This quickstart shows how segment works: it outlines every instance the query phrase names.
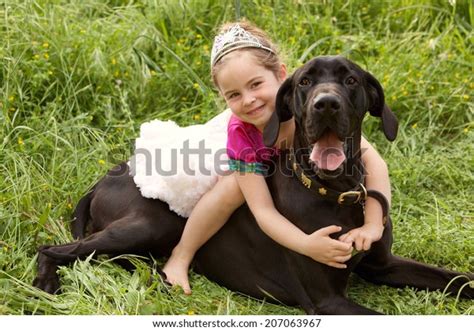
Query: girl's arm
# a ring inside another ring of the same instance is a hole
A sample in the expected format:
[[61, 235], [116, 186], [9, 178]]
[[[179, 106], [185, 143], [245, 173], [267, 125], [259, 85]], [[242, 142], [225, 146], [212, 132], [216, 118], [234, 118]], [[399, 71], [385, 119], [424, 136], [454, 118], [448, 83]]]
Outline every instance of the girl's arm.
[[[383, 194], [387, 200], [390, 207], [392, 197], [392, 193], [390, 189], [390, 179], [388, 176], [388, 167], [384, 160], [370, 143], [362, 136], [361, 144], [362, 152], [362, 162], [364, 163], [366, 175], [365, 182], [368, 189], [375, 190]], [[380, 212], [373, 215], [379, 215], [380, 221], [382, 218], [382, 208], [378, 202], [372, 198], [367, 199], [367, 203], [374, 202], [375, 205], [374, 210], [378, 210]]]
[[[391, 202], [391, 189], [387, 164], [386, 163], [374, 148], [363, 136], [361, 141], [362, 155], [362, 160], [364, 164], [366, 172], [366, 185], [367, 189], [377, 190], [385, 196], [390, 206]], [[382, 206], [373, 198], [369, 197], [366, 202], [366, 206], [365, 211], [366, 215], [365, 222], [382, 222]]]
[[[368, 197], [365, 206], [364, 226], [351, 230], [339, 238], [343, 242], [354, 243], [357, 250], [368, 250], [373, 242], [380, 240], [382, 236], [384, 228], [383, 223], [383, 213], [382, 208], [379, 202], [373, 198]], [[391, 199], [391, 191], [387, 165], [375, 149], [368, 142], [363, 136], [361, 140], [362, 156], [362, 160], [364, 164], [366, 172], [366, 185], [367, 189], [376, 190], [382, 193], [387, 199], [390, 207]]]
[[323, 228], [309, 235], [303, 232], [279, 213], [274, 206], [272, 198], [267, 185], [263, 176], [253, 173], [245, 173], [235, 172], [234, 174], [247, 203], [256, 219], [258, 224], [263, 231], [274, 240], [280, 244], [292, 250], [309, 257], [319, 262], [338, 268], [346, 268], [345, 262], [351, 257], [352, 247], [350, 243], [346, 243], [330, 238], [329, 234], [341, 231], [341, 228], [335, 225]]

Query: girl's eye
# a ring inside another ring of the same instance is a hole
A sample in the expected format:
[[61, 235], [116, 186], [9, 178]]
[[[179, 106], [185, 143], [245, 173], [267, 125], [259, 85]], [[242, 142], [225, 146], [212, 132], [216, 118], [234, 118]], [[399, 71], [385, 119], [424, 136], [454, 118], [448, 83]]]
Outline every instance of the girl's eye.
[[230, 99], [228, 100], [236, 98], [238, 95], [238, 93], [233, 93], [227, 96], [229, 97], [226, 98]]
[[353, 77], [351, 76], [346, 79], [346, 84], [349, 85], [353, 85], [357, 83], [356, 79]]
[[299, 82], [299, 86], [308, 86], [312, 83], [311, 82], [308, 78], [304, 78]]
[[262, 83], [259, 81], [255, 82], [250, 86], [253, 88], [257, 87]]

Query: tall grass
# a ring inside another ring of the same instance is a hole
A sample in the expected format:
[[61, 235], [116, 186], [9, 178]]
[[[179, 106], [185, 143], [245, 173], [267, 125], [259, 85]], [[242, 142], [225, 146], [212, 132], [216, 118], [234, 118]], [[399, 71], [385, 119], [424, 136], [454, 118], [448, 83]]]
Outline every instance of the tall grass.
[[[0, 110], [0, 314], [300, 314], [300, 309], [257, 301], [220, 287], [199, 275], [191, 273], [193, 296], [184, 296], [179, 289], [166, 290], [150, 265], [161, 261], [142, 261], [134, 257], [127, 257], [138, 267], [131, 274], [105, 258], [81, 261], [60, 269], [63, 293], [54, 297], [30, 286], [36, 272], [36, 248], [42, 244], [60, 244], [71, 240], [68, 224], [72, 209], [82, 194], [116, 162], [129, 157], [141, 123], [155, 118], [172, 119], [183, 125], [205, 122], [225, 107], [212, 87], [209, 75], [209, 53], [215, 29], [222, 22], [236, 19], [235, 3], [213, 0], [169, 1], [162, 0], [112, 1], [86, 0], [79, 2], [35, 0], [19, 1], [6, 0], [0, 4]], [[387, 101], [401, 121], [397, 142], [390, 144], [385, 141], [377, 120], [366, 118], [364, 133], [389, 163], [393, 192], [394, 250], [396, 254], [459, 271], [474, 271], [473, 134], [473, 5], [471, 1], [421, 1], [401, 0], [372, 2], [356, 1], [241, 0], [240, 13], [266, 30], [279, 44], [290, 71], [311, 57], [322, 54], [342, 54], [354, 60], [377, 76], [385, 88]], [[474, 314], [473, 302], [447, 296], [443, 293], [397, 289], [373, 285], [353, 276], [348, 295], [359, 303], [388, 314]]]

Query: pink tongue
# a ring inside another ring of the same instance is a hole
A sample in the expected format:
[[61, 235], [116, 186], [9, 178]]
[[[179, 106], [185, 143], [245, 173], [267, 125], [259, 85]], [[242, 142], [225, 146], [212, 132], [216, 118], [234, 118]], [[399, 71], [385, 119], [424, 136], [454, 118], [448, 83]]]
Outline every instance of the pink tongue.
[[326, 170], [334, 171], [344, 162], [346, 158], [344, 154], [343, 147], [343, 143], [339, 139], [336, 134], [332, 131], [327, 131], [315, 144], [311, 153], [310, 158], [316, 164], [319, 169]]

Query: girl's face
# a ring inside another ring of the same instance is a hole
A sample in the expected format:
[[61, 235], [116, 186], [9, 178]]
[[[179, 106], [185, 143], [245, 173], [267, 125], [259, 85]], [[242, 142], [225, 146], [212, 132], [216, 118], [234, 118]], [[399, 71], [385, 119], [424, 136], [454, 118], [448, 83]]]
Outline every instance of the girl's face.
[[236, 116], [243, 121], [254, 125], [258, 129], [262, 132], [275, 109], [275, 101], [277, 92], [282, 82], [286, 77], [286, 67], [282, 64], [277, 78], [273, 72], [260, 65], [254, 57], [251, 52], [243, 50], [241, 51], [235, 51], [225, 56], [222, 60], [225, 62], [216, 74], [216, 80], [221, 94], [224, 98], [228, 106]]

